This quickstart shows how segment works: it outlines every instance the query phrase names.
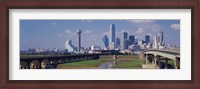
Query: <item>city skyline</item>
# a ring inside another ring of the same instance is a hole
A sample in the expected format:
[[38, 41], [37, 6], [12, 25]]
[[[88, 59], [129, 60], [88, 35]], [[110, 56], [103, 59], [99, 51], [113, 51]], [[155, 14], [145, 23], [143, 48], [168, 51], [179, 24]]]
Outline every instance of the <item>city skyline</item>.
[[110, 29], [114, 27], [115, 31], [114, 41], [117, 37], [120, 38], [120, 34], [125, 31], [128, 33], [128, 36], [132, 35], [138, 38], [138, 40], [145, 40], [145, 36], [148, 35], [150, 36], [150, 41], [154, 41], [153, 40], [154, 35], [161, 31], [165, 33], [164, 34], [165, 44], [171, 44], [180, 46], [180, 20], [20, 20], [20, 50], [26, 50], [30, 48], [38, 48], [51, 49], [55, 48], [64, 49], [65, 47], [65, 41], [70, 40], [71, 40], [73, 45], [77, 47], [78, 47], [78, 41], [77, 43], [78, 36], [76, 32], [78, 28], [82, 31], [81, 36], [81, 46], [87, 48], [93, 45], [102, 47], [103, 48], [105, 47], [103, 42], [102, 39], [106, 34], [110, 43], [110, 37]]

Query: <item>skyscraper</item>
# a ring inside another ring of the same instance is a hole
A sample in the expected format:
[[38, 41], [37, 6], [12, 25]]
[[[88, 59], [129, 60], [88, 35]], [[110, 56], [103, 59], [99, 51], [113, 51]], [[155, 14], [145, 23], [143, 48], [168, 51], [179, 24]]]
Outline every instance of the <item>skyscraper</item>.
[[124, 49], [128, 49], [128, 41], [129, 43], [128, 38], [128, 33], [126, 32], [124, 32]]
[[103, 40], [105, 47], [108, 48], [109, 44], [109, 40], [107, 36], [105, 35], [104, 34]]
[[115, 42], [115, 26], [116, 25], [112, 24], [110, 26], [110, 43]]
[[124, 33], [124, 39], [128, 40], [128, 33], [124, 31], [123, 35]]
[[157, 46], [159, 45], [156, 43], [158, 43], [157, 39], [157, 35], [155, 35], [154, 38], [154, 48], [159, 48]]
[[120, 49], [120, 39], [117, 37], [115, 41], [115, 47], [118, 49]]
[[[110, 26], [110, 40], [109, 44], [112, 44], [115, 43], [115, 26], [116, 25], [112, 24]], [[115, 45], [116, 44], [114, 44], [114, 45]], [[114, 46], [114, 48], [115, 48], [115, 47]]]
[[80, 53], [81, 43], [81, 30], [79, 29], [77, 30], [78, 38], [78, 50]]
[[129, 44], [129, 40], [127, 38], [124, 43], [124, 49], [128, 49]]
[[149, 35], [145, 35], [145, 43], [149, 43], [150, 41], [150, 36]]
[[135, 42], [135, 36], [134, 35], [130, 35], [129, 38], [129, 45], [133, 45]]
[[163, 46], [164, 46], [164, 39], [163, 32], [161, 30], [157, 35], [158, 45]]
[[128, 48], [128, 33], [124, 31], [122, 32], [121, 45], [121, 50], [129, 49]]
[[164, 48], [165, 47], [164, 40], [164, 36], [162, 31], [158, 33], [156, 33], [158, 34], [154, 36], [154, 48]]

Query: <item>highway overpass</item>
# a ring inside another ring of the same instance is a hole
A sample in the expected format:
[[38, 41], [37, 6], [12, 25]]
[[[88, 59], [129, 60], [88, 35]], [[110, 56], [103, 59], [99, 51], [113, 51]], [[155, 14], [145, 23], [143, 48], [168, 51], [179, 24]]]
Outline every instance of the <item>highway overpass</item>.
[[150, 63], [155, 65], [155, 67], [160, 66], [160, 64], [161, 60], [165, 60], [165, 66], [167, 69], [168, 60], [173, 60], [174, 62], [174, 66], [176, 69], [180, 69], [180, 50], [178, 49], [148, 49], [150, 50], [146, 50], [140, 53], [142, 54], [139, 56], [143, 56], [144, 60], [145, 58], [146, 64], [149, 64]]

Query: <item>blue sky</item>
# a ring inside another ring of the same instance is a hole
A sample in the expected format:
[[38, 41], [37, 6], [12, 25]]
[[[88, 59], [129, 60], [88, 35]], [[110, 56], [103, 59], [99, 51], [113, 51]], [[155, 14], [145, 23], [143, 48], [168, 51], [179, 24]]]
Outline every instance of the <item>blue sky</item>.
[[147, 35], [151, 35], [151, 41], [153, 37], [157, 32], [162, 31], [164, 32], [164, 39], [166, 44], [174, 44], [179, 45], [180, 43], [180, 20], [20, 20], [20, 49], [22, 50], [26, 50], [30, 48], [40, 48], [51, 49], [55, 48], [64, 49], [64, 44], [66, 40], [72, 40], [72, 44], [77, 47], [77, 37], [78, 39], [76, 32], [78, 28], [82, 31], [81, 38], [82, 46], [84, 47], [88, 47], [92, 45], [101, 46], [103, 49], [104, 45], [102, 39], [104, 35], [107, 35], [109, 39], [109, 32], [110, 24], [115, 24], [116, 32], [116, 37], [120, 37], [120, 33], [124, 30], [128, 32], [130, 36], [131, 35], [135, 35], [138, 39], [139, 40], [144, 40], [144, 36]]

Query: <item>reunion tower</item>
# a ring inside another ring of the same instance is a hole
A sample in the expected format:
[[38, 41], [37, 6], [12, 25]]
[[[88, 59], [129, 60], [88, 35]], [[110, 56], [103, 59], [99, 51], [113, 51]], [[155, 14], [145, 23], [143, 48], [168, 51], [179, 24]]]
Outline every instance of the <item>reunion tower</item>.
[[78, 38], [78, 52], [80, 52], [81, 44], [81, 30], [79, 29], [77, 30]]

